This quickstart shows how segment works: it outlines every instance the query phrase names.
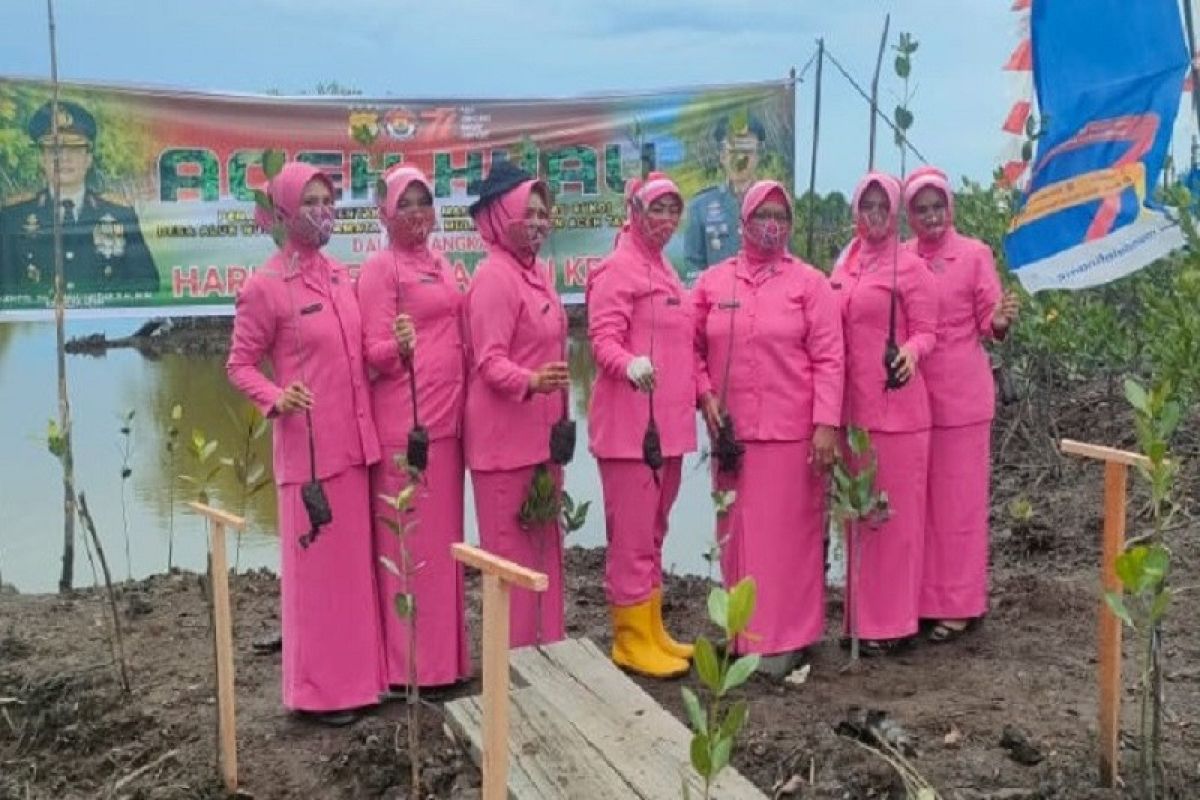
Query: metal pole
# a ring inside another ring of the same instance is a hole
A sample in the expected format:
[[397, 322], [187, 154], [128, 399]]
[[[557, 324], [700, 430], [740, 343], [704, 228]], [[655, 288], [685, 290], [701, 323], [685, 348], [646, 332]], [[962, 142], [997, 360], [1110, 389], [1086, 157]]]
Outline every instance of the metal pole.
[[812, 144], [810, 167], [810, 178], [808, 192], [809, 210], [806, 249], [806, 258], [811, 263], [815, 263], [813, 253], [816, 210], [815, 178], [817, 165], [821, 103], [822, 75], [825, 49], [824, 40], [819, 39], [818, 45], [816, 83], [814, 98], [814, 110]]
[[71, 436], [70, 407], [67, 387], [64, 320], [65, 316], [63, 245], [62, 220], [59, 213], [61, 190], [59, 119], [59, 88], [57, 67], [56, 28], [53, 0], [47, 0], [52, 92], [51, 115], [51, 133], [53, 152], [51, 183], [53, 248], [54, 253], [56, 349], [59, 423], [64, 446], [61, 459], [63, 469], [64, 509], [63, 553], [59, 589], [63, 593], [71, 591], [73, 585], [75, 500]]
[[869, 148], [868, 171], [874, 171], [875, 165], [876, 133], [878, 110], [878, 87], [883, 55], [884, 55], [890, 23], [890, 14], [886, 14], [885, 22], [880, 41], [875, 68], [871, 85], [870, 104], [871, 102]]
[[1186, 31], [1192, 80], [1192, 92], [1193, 111], [1196, 116], [1198, 128], [1200, 126], [1200, 72], [1197, 68], [1196, 61], [1196, 46], [1192, 5], [1191, 0], [1183, 0]]

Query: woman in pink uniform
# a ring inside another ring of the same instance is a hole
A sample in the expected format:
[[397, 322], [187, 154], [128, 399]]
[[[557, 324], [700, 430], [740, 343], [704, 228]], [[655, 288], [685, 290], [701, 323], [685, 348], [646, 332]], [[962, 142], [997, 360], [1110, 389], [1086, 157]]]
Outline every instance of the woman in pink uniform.
[[561, 524], [557, 518], [545, 524], [522, 527], [517, 520], [536, 469], [547, 468], [560, 489], [563, 470], [550, 462], [550, 430], [566, 411], [569, 375], [565, 358], [567, 323], [550, 271], [536, 256], [550, 232], [550, 197], [546, 186], [506, 160], [494, 164], [470, 211], [488, 251], [473, 278], [465, 300], [471, 357], [465, 419], [466, 458], [471, 475], [482, 548], [550, 576], [548, 590], [541, 594], [518, 588], [512, 589], [510, 642], [513, 647], [558, 641], [564, 637]]
[[782, 678], [802, 662], [804, 649], [821, 638], [824, 620], [823, 508], [825, 473], [834, 459], [843, 392], [843, 342], [837, 301], [824, 275], [788, 252], [792, 219], [790, 198], [780, 183], [760, 180], [749, 189], [742, 204], [743, 245], [740, 254], [704, 271], [694, 290], [702, 404], [711, 437], [725, 411], [744, 450], [736, 475], [715, 467], [715, 488], [737, 492], [731, 510], [718, 520], [722, 573], [727, 587], [750, 575], [757, 582], [757, 603], [748, 628], [758, 638], [738, 637], [736, 650], [764, 654], [761, 670]]
[[418, 479], [411, 513], [402, 521], [413, 526], [405, 539], [410, 565], [421, 565], [410, 577], [416, 612], [407, 621], [397, 616], [394, 599], [409, 583], [378, 563], [377, 573], [388, 682], [394, 686], [409, 684], [409, 625], [416, 625], [416, 683], [421, 686], [451, 685], [469, 676], [470, 664], [464, 609], [464, 579], [461, 566], [451, 557], [451, 544], [463, 541], [464, 472], [461, 437], [466, 371], [462, 334], [463, 296], [446, 261], [429, 250], [426, 241], [435, 224], [432, 187], [422, 172], [413, 166], [397, 166], [384, 175], [386, 191], [378, 199], [380, 220], [388, 235], [388, 249], [373, 254], [363, 266], [358, 285], [367, 362], [373, 371], [372, 401], [383, 457], [372, 470], [372, 494], [375, 499], [375, 552], [402, 566], [399, 539], [383, 521], [396, 515], [379, 495], [394, 496], [409, 483], [409, 472], [396, 464], [396, 456], [405, 456], [413, 425], [423, 426], [428, 435], [427, 464]]
[[987, 611], [988, 532], [990, 468], [990, 433], [995, 393], [989, 359], [982, 343], [989, 338], [1003, 338], [1016, 315], [1018, 303], [1016, 294], [1003, 295], [991, 251], [986, 244], [956, 232], [953, 220], [953, 194], [945, 174], [935, 168], [923, 167], [908, 177], [904, 193], [910, 224], [916, 236], [905, 248], [925, 260], [933, 274], [940, 307], [936, 346], [922, 364], [932, 416], [924, 561], [919, 606], [920, 618], [936, 621], [928, 635], [931, 642], [948, 642], [965, 632], [972, 621], [982, 617]]
[[[274, 421], [274, 467], [279, 509], [283, 651], [283, 705], [331, 724], [346, 724], [356, 719], [356, 709], [377, 703], [386, 688], [372, 551], [368, 467], [380, 458], [364, 358], [359, 308], [346, 267], [320, 252], [333, 230], [333, 184], [313, 165], [288, 163], [268, 187], [275, 216], [260, 209], [257, 220], [266, 230], [281, 223], [286, 236], [283, 245], [254, 274], [238, 295], [227, 373], [232, 384]], [[300, 538], [313, 533], [301, 490], [314, 472], [321, 483], [333, 517], [305, 545]], [[271, 362], [270, 377], [261, 370], [263, 360]], [[310, 429], [314, 454], [310, 461]]]
[[[887, 493], [892, 513], [883, 524], [861, 524], [847, 551], [847, 628], [863, 638], [867, 654], [886, 652], [916, 633], [924, 538], [930, 419], [929, 404], [921, 362], [934, 349], [937, 320], [937, 300], [931, 274], [923, 261], [900, 247], [897, 235], [902, 189], [893, 177], [871, 172], [857, 185], [852, 202], [857, 234], [839, 260], [830, 279], [841, 307], [846, 357], [845, 424], [868, 430], [878, 463], [876, 488]], [[888, 389], [888, 372], [883, 359], [890, 338], [898, 348], [892, 361], [893, 377], [904, 385]]]
[[[696, 450], [696, 377], [691, 299], [662, 251], [679, 225], [684, 202], [678, 188], [667, 176], [652, 172], [645, 181], [630, 181], [626, 188], [628, 217], [612, 253], [589, 273], [587, 291], [589, 334], [597, 367], [589, 417], [589, 447], [598, 462], [604, 492], [607, 548], [605, 589], [613, 620], [612, 659], [619, 666], [652, 677], [670, 677], [687, 672], [691, 648], [669, 637], [662, 620], [662, 552], [670, 511], [680, 488], [683, 454]], [[662, 459], [646, 459], [643, 446], [652, 417]]]

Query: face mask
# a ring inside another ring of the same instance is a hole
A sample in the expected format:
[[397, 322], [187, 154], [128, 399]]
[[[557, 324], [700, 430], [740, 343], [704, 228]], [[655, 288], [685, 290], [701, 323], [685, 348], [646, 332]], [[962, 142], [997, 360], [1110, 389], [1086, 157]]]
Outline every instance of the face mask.
[[660, 250], [665, 246], [677, 230], [679, 222], [678, 218], [670, 217], [662, 217], [640, 216], [638, 220], [639, 228], [642, 235], [651, 246]]
[[390, 240], [401, 247], [416, 247], [424, 244], [435, 226], [435, 210], [429, 206], [423, 206], [399, 211], [387, 223], [387, 228]]
[[887, 236], [890, 223], [887, 211], [874, 210], [865, 212], [861, 211], [855, 215], [856, 231], [861, 237], [870, 240], [880, 239]]
[[317, 248], [326, 245], [331, 238], [334, 225], [334, 212], [331, 206], [304, 206], [295, 214], [284, 221], [289, 240], [299, 245]]
[[748, 241], [763, 251], [773, 253], [782, 252], [790, 238], [791, 228], [790, 223], [772, 219], [765, 219], [761, 220], [752, 218], [746, 224], [744, 233]]
[[548, 237], [550, 225], [549, 220], [519, 220], [511, 223], [506, 228], [507, 240], [510, 247], [518, 254], [524, 256], [536, 256], [542, 245]]
[[909, 212], [909, 221], [914, 232], [921, 240], [935, 240], [940, 238], [947, 230], [949, 218], [948, 209], [943, 205], [937, 213], [919, 213], [910, 205]]

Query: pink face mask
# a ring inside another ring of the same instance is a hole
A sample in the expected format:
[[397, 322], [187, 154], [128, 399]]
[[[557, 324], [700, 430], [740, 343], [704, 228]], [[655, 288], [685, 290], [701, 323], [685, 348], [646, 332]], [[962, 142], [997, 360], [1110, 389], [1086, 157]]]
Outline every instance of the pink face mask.
[[387, 228], [390, 240], [399, 246], [408, 248], [423, 245], [434, 228], [436, 223], [435, 210], [428, 205], [398, 211], [387, 223]]
[[783, 251], [790, 239], [791, 233], [791, 227], [790, 223], [772, 219], [751, 219], [745, 225], [744, 234], [749, 242], [759, 249], [769, 253], [778, 253]]
[[316, 248], [324, 246], [331, 238], [334, 225], [334, 209], [329, 206], [302, 206], [295, 214], [285, 219], [284, 224], [289, 240], [299, 245]]
[[550, 224], [549, 220], [542, 220], [531, 219], [527, 220], [517, 220], [509, 223], [506, 228], [506, 239], [511, 249], [521, 256], [525, 257], [536, 256], [543, 244], [549, 236]]
[[638, 219], [639, 230], [648, 244], [655, 248], [660, 250], [665, 247], [679, 226], [679, 217], [656, 217], [641, 215]]

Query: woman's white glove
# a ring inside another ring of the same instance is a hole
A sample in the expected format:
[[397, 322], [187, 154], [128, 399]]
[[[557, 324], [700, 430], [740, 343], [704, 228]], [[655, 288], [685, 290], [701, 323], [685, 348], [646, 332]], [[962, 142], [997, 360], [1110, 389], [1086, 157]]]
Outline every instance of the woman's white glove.
[[636, 356], [629, 364], [626, 371], [628, 379], [641, 391], [649, 392], [654, 389], [654, 368], [649, 358], [645, 356]]

